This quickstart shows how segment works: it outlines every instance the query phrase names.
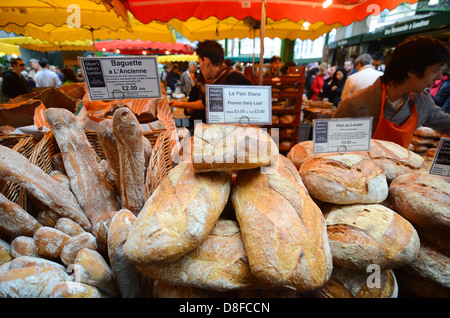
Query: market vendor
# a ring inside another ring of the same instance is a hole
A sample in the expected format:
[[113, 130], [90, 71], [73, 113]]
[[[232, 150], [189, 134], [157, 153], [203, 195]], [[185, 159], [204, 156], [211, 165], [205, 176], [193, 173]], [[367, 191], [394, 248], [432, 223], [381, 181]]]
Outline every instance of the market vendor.
[[387, 64], [383, 75], [370, 86], [343, 99], [334, 113], [332, 118], [365, 117], [373, 117], [372, 138], [394, 142], [404, 147], [408, 148], [415, 130], [422, 125], [432, 128], [443, 134], [450, 134], [450, 114], [446, 114], [435, 104], [433, 98], [424, 90], [431, 85], [442, 67], [449, 57], [449, 49], [439, 40], [428, 37], [420, 37], [406, 40], [397, 46]]
[[243, 73], [233, 69], [224, 63], [224, 51], [221, 45], [215, 41], [210, 40], [206, 40], [198, 43], [196, 50], [198, 57], [200, 72], [197, 85], [193, 86], [190, 92], [188, 101], [184, 101], [174, 100], [170, 102], [170, 107], [178, 107], [185, 108], [185, 115], [190, 116], [192, 122], [195, 120], [200, 120], [206, 124], [206, 115], [205, 111], [206, 99], [205, 84], [230, 85], [251, 85], [251, 82], [247, 79]]
[[7, 71], [3, 73], [2, 90], [3, 94], [7, 99], [14, 98], [20, 95], [30, 93], [30, 89], [26, 80], [22, 74], [25, 68], [25, 62], [20, 58], [12, 58], [10, 62], [13, 69]]

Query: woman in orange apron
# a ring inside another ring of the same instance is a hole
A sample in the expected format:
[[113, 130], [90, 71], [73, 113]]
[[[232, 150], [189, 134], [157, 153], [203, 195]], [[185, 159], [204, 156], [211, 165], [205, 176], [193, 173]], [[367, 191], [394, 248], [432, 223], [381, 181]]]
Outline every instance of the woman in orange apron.
[[404, 148], [408, 148], [413, 136], [414, 131], [417, 127], [418, 121], [418, 116], [416, 108], [413, 99], [412, 95], [409, 91], [409, 94], [411, 101], [411, 115], [406, 122], [401, 125], [399, 125], [386, 119], [384, 116], [384, 108], [386, 100], [386, 88], [384, 83], [382, 83], [382, 101], [379, 120], [376, 128], [373, 134], [372, 138], [375, 139], [390, 141], [394, 142], [404, 147]]

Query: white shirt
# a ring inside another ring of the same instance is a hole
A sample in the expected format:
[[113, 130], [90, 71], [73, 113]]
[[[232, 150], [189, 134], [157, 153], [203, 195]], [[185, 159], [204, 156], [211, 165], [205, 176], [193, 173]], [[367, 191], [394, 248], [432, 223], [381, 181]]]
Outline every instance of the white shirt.
[[373, 65], [365, 65], [357, 72], [349, 76], [346, 81], [341, 95], [341, 99], [349, 95], [365, 88], [371, 85], [375, 82], [377, 78], [384, 74], [383, 73], [374, 69]]
[[57, 74], [54, 72], [46, 68], [44, 68], [38, 72], [37, 73], [35, 77], [36, 85], [38, 87], [60, 87], [62, 84]]

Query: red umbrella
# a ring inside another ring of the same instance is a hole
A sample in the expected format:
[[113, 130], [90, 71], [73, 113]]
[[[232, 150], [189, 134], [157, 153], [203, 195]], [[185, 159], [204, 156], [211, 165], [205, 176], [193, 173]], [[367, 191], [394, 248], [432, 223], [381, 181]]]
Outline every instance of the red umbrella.
[[112, 40], [110, 41], [99, 41], [95, 42], [95, 47], [97, 51], [117, 52], [118, 49], [121, 54], [142, 54], [144, 50], [148, 54], [194, 54], [194, 49], [191, 45], [183, 43], [163, 43], [159, 41], [155, 41], [129, 40]]

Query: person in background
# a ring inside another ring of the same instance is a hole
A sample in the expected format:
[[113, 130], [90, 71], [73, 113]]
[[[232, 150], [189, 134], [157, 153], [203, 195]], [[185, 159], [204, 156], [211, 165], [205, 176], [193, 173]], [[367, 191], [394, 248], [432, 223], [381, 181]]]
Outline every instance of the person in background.
[[384, 74], [383, 73], [375, 70], [374, 66], [372, 64], [372, 58], [370, 54], [364, 53], [356, 58], [355, 62], [356, 66], [357, 72], [348, 77], [341, 95], [341, 98], [345, 98], [348, 94], [349, 95], [369, 86], [374, 83], [377, 78]]
[[312, 84], [311, 88], [313, 92], [313, 96], [311, 98], [312, 101], [320, 100], [321, 96], [320, 92], [324, 83], [325, 77], [327, 74], [328, 69], [328, 65], [325, 61], [319, 64], [320, 71], [315, 77]]
[[282, 74], [280, 69], [281, 67], [281, 59], [280, 57], [275, 55], [270, 60], [269, 68], [264, 72], [263, 76], [281, 76]]
[[22, 72], [22, 74], [27, 82], [30, 92], [33, 92], [33, 90], [36, 86], [36, 82], [35, 81], [31, 76], [30, 74], [26, 72]]
[[167, 75], [167, 87], [170, 87], [172, 93], [176, 91], [175, 90], [179, 83], [180, 78], [179, 71], [179, 67], [177, 63], [173, 64], [168, 74]]
[[197, 84], [191, 89], [188, 101], [184, 101], [174, 100], [170, 102], [170, 107], [180, 107], [185, 108], [185, 115], [191, 116], [191, 121], [200, 120], [206, 123], [206, 114], [205, 110], [206, 104], [205, 84], [230, 85], [251, 85], [251, 81], [247, 79], [243, 73], [232, 69], [232, 68], [224, 63], [224, 51], [221, 45], [215, 41], [211, 40], [206, 40], [198, 43], [196, 50], [200, 71], [200, 73]]
[[30, 93], [29, 87], [27, 82], [22, 73], [25, 68], [25, 64], [21, 58], [12, 58], [10, 62], [12, 67], [12, 69], [4, 72], [2, 76], [3, 80], [2, 81], [2, 90], [4, 98], [9, 99], [14, 98], [20, 95]]
[[420, 126], [424, 125], [434, 129], [443, 134], [450, 134], [450, 115], [442, 111], [440, 107], [436, 105], [433, 99], [425, 89], [431, 85], [450, 56], [448, 49], [442, 41], [425, 36], [408, 39], [399, 44], [394, 50], [387, 64], [383, 75], [376, 80], [372, 85], [342, 99], [332, 117], [337, 118], [360, 117], [372, 117], [372, 138], [394, 142], [407, 149], [412, 139], [414, 131]]
[[329, 102], [333, 103], [333, 105], [337, 106], [341, 100], [341, 94], [344, 88], [347, 78], [347, 74], [344, 68], [338, 68], [333, 74], [333, 76], [329, 85], [327, 80], [327, 85], [324, 85], [323, 92], [322, 96], [324, 97], [322, 98], [328, 98]]
[[344, 61], [344, 69], [345, 69], [347, 73], [347, 77], [355, 73], [356, 73], [355, 62], [356, 61], [352, 58], [349, 58]]
[[36, 80], [36, 75], [41, 69], [41, 68], [37, 59], [33, 58], [29, 60], [30, 65], [32, 69], [31, 69], [29, 73], [33, 80]]
[[76, 75], [71, 68], [65, 68], [61, 70], [62, 76], [63, 74], [62, 78], [63, 86], [68, 85], [74, 83], [78, 83], [78, 80]]
[[[337, 66], [333, 65], [335, 66], [330, 66], [328, 70], [327, 75], [324, 80], [324, 83], [320, 91], [320, 92], [322, 95], [324, 91], [329, 89], [333, 79], [334, 74], [336, 71], [337, 70]], [[328, 96], [323, 96], [326, 97]]]
[[372, 65], [373, 65], [375, 70], [382, 72], [384, 71], [384, 66], [383, 64], [384, 60], [384, 56], [382, 52], [377, 52], [372, 55]]
[[49, 65], [47, 60], [45, 59], [40, 59], [39, 62], [41, 69], [36, 75], [35, 78], [36, 83], [36, 87], [60, 87], [62, 84], [57, 74], [49, 69]]
[[191, 89], [196, 83], [198, 75], [197, 70], [197, 62], [195, 61], [189, 61], [188, 65], [188, 69], [184, 72], [182, 74], [180, 78], [180, 83], [179, 85], [181, 92], [185, 94], [185, 96], [189, 96], [189, 93]]
[[315, 77], [319, 71], [320, 71], [318, 67], [310, 67], [306, 74], [305, 84], [304, 88], [306, 97], [309, 99], [311, 99], [314, 94], [313, 90], [312, 89], [312, 85]]
[[244, 67], [241, 62], [237, 61], [233, 66], [232, 68], [235, 70], [242, 72], [244, 72]]
[[229, 66], [232, 67], [233, 63], [231, 59], [228, 58], [224, 60], [224, 63]]
[[161, 83], [163, 83], [165, 90], [167, 87], [167, 80], [168, 70], [168, 66], [166, 65], [163, 66], [163, 72], [162, 70], [160, 78], [161, 78]]
[[429, 92], [436, 104], [436, 105], [440, 106], [443, 111], [450, 114], [450, 91], [449, 70], [447, 69], [445, 70], [441, 70], [440, 79], [435, 80], [429, 89]]

